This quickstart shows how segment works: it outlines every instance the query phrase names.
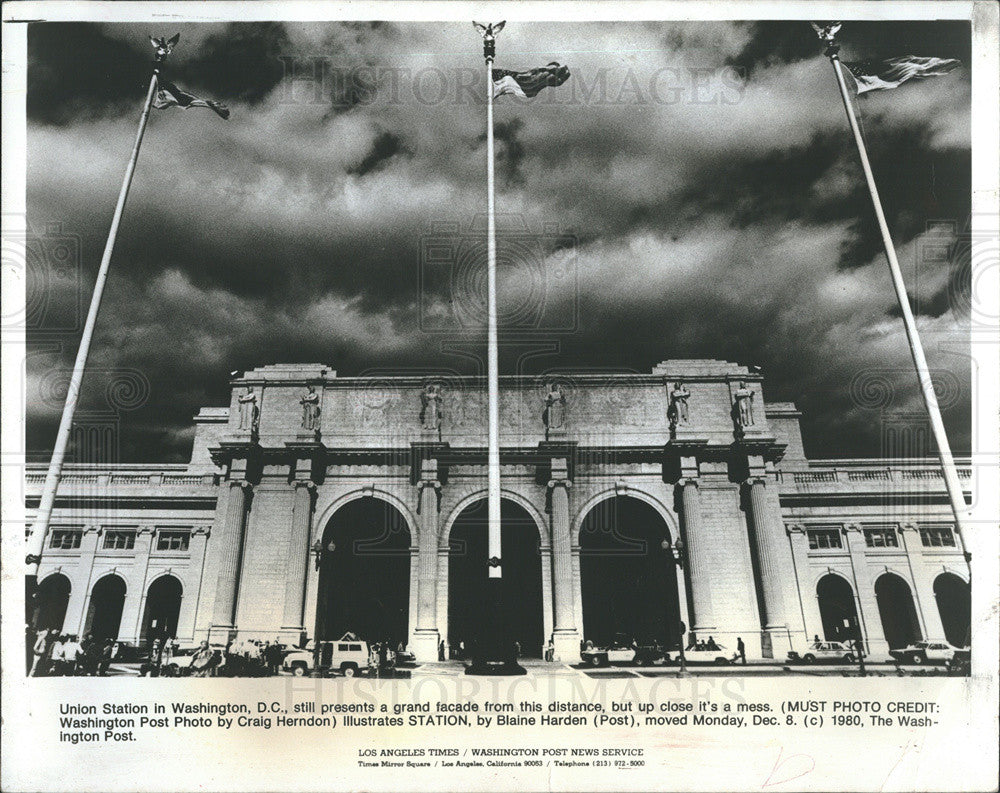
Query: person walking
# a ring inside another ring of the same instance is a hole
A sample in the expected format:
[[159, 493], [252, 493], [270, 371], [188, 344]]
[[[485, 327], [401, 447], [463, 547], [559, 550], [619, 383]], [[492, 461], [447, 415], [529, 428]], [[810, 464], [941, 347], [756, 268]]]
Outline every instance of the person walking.
[[35, 677], [43, 676], [48, 671], [49, 661], [49, 655], [56, 633], [54, 630], [48, 630], [44, 629], [39, 632], [32, 648], [33, 656], [33, 662], [28, 676]]
[[78, 666], [82, 653], [82, 648], [78, 640], [76, 635], [70, 635], [67, 641], [63, 643], [62, 652], [62, 656], [65, 670], [64, 674], [68, 676], [76, 675], [78, 671]]
[[445, 661], [445, 642], [443, 638], [439, 641], [438, 650], [438, 658], [439, 662]]
[[114, 641], [109, 638], [105, 640], [102, 650], [97, 670], [98, 676], [107, 676], [110, 666], [114, 649]]
[[96, 674], [99, 660], [100, 647], [91, 633], [87, 632], [81, 643], [81, 654], [79, 660], [79, 669], [81, 675], [92, 676]]
[[277, 638], [274, 643], [268, 645], [265, 649], [265, 659], [268, 669], [270, 675], [277, 675], [282, 662], [282, 650]]
[[162, 661], [162, 644], [160, 638], [155, 638], [150, 651], [149, 662], [149, 673], [150, 677], [160, 677]]
[[740, 636], [737, 639], [737, 654], [742, 664], [746, 666], [746, 651], [745, 644]]

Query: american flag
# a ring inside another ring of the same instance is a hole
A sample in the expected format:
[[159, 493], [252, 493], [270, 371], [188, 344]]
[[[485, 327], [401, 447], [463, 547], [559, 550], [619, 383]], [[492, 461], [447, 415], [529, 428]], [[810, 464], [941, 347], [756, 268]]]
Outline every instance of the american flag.
[[171, 82], [162, 81], [158, 83], [158, 88], [153, 107], [159, 109], [177, 106], [186, 109], [198, 107], [210, 108], [223, 119], [229, 119], [230, 111], [224, 104], [211, 100], [202, 99], [179, 88]]
[[562, 66], [556, 62], [551, 62], [545, 66], [520, 72], [498, 69], [492, 71], [495, 98], [505, 94], [515, 95], [524, 98], [530, 98], [536, 96], [545, 86], [558, 86], [564, 84], [570, 75], [568, 67]]
[[945, 75], [960, 65], [960, 61], [953, 59], [946, 59], [931, 57], [906, 56], [882, 61], [867, 60], [858, 62], [844, 62], [856, 82], [858, 95], [873, 90], [885, 90], [895, 88], [908, 80]]

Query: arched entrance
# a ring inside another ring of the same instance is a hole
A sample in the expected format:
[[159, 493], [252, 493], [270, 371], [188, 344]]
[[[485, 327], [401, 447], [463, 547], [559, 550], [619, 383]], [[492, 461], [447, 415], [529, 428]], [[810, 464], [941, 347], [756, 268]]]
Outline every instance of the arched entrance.
[[901, 648], [921, 639], [922, 635], [910, 587], [900, 576], [890, 573], [885, 573], [876, 580], [875, 592], [885, 638], [890, 649]]
[[368, 642], [388, 641], [392, 647], [408, 641], [409, 615], [411, 538], [406, 520], [394, 506], [383, 500], [369, 497], [351, 501], [335, 512], [323, 532], [319, 574], [315, 635], [318, 640], [339, 638], [349, 630]]
[[606, 645], [622, 633], [627, 641], [634, 639], [640, 643], [657, 642], [670, 649], [678, 648], [681, 640], [677, 566], [672, 552], [670, 531], [662, 517], [651, 505], [633, 497], [619, 496], [600, 502], [584, 518], [580, 531], [580, 564], [584, 638], [598, 645]]
[[125, 580], [116, 575], [107, 575], [98, 580], [92, 590], [85, 626], [84, 633], [91, 633], [96, 640], [111, 639], [115, 641], [118, 637], [126, 592]]
[[32, 623], [36, 631], [47, 630], [62, 631], [71, 591], [71, 583], [67, 576], [60, 573], [56, 573], [45, 578], [38, 587], [32, 618]]
[[817, 584], [817, 595], [825, 641], [852, 641], [861, 636], [853, 589], [845, 579], [837, 575], [830, 573], [821, 578]]
[[[519, 643], [524, 657], [541, 657], [544, 638], [541, 553], [538, 527], [531, 515], [521, 506], [506, 499], [501, 499], [501, 532], [503, 620], [510, 641]], [[467, 655], [475, 646], [485, 644], [486, 632], [496, 630], [495, 619], [489, 618], [493, 609], [488, 597], [487, 581], [488, 537], [486, 499], [476, 501], [463, 510], [452, 526], [449, 537], [448, 592], [448, 642], [456, 649], [464, 642]]]
[[947, 641], [955, 647], [969, 647], [971, 640], [970, 632], [971, 618], [971, 596], [969, 584], [953, 573], [946, 573], [937, 576], [934, 582], [934, 593]]
[[141, 626], [140, 643], [151, 642], [156, 639], [174, 638], [176, 635], [182, 597], [182, 584], [175, 576], [167, 575], [158, 578], [151, 584], [147, 592], [145, 608]]

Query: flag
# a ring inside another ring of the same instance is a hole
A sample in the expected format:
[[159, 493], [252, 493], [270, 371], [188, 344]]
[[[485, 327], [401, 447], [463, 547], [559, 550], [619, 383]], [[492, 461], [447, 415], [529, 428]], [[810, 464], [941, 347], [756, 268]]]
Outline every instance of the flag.
[[520, 72], [498, 69], [492, 71], [494, 98], [507, 94], [513, 95], [523, 98], [530, 98], [536, 96], [545, 86], [560, 86], [571, 76], [568, 67], [562, 66], [556, 62], [551, 62], [545, 66]]
[[211, 100], [202, 99], [180, 89], [174, 83], [164, 81], [158, 83], [158, 88], [153, 107], [160, 109], [177, 106], [187, 109], [195, 107], [203, 107], [211, 109], [224, 119], [229, 119], [230, 111], [224, 104]]
[[873, 90], [885, 90], [895, 88], [908, 80], [936, 76], [943, 76], [961, 64], [959, 60], [928, 57], [907, 56], [883, 61], [844, 62], [856, 83], [858, 95]]

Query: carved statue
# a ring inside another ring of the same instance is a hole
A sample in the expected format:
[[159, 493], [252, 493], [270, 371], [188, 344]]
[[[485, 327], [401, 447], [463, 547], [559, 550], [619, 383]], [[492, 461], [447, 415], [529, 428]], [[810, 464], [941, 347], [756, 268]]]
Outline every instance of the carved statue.
[[672, 389], [670, 393], [670, 416], [675, 424], [687, 424], [689, 416], [688, 400], [691, 394], [688, 388], [681, 382], [677, 382]]
[[257, 398], [251, 386], [247, 385], [245, 392], [237, 397], [239, 408], [239, 429], [252, 431], [256, 429], [259, 416], [259, 412], [256, 404]]
[[315, 393], [314, 387], [310, 384], [307, 388], [307, 393], [300, 398], [300, 403], [303, 407], [302, 424], [302, 428], [307, 430], [314, 431], [319, 429], [320, 408], [319, 401], [319, 395]]
[[557, 384], [553, 382], [548, 385], [549, 390], [546, 396], [546, 407], [543, 415], [545, 427], [549, 429], [558, 429], [562, 427], [564, 422], [565, 406], [566, 401]]
[[740, 387], [734, 392], [734, 397], [736, 409], [736, 416], [739, 426], [746, 427], [754, 424], [753, 407], [753, 402], [754, 394], [747, 386], [746, 381], [740, 381]]
[[422, 407], [420, 417], [423, 428], [430, 431], [437, 431], [441, 428], [442, 416], [441, 405], [442, 397], [440, 386], [432, 383], [427, 385], [421, 395], [421, 401]]

